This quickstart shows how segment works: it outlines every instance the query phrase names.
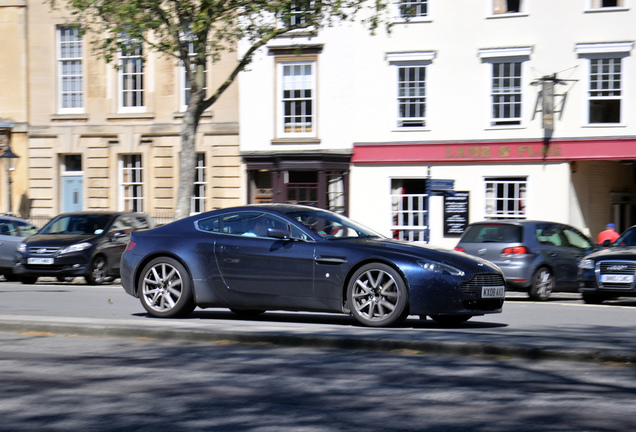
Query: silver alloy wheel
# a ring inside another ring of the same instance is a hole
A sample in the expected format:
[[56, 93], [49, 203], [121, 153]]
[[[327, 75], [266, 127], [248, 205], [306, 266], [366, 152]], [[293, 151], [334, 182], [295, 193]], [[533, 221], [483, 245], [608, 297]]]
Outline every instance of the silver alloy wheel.
[[381, 269], [374, 268], [363, 272], [355, 279], [351, 296], [352, 304], [358, 315], [369, 321], [383, 321], [390, 317], [396, 310], [400, 297], [400, 289], [397, 282], [391, 274]]
[[547, 300], [550, 296], [553, 290], [554, 286], [554, 278], [552, 273], [547, 267], [543, 267], [538, 269], [534, 276], [531, 289], [531, 297], [538, 300]]
[[147, 270], [143, 277], [142, 288], [142, 294], [144, 303], [153, 310], [159, 312], [167, 312], [173, 309], [183, 294], [183, 278], [179, 270], [170, 264], [165, 262], [158, 262]]
[[98, 256], [94, 258], [89, 270], [89, 273], [85, 279], [90, 284], [98, 285], [107, 282], [113, 279], [107, 276], [107, 263], [105, 258], [101, 256]]

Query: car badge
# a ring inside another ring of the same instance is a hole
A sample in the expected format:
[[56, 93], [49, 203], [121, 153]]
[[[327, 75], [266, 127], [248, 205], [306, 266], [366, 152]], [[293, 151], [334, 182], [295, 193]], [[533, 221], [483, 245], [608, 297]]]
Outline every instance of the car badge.
[[486, 248], [482, 248], [477, 251], [477, 254], [480, 256], [482, 256], [486, 254], [487, 250]]
[[45, 252], [47, 251], [46, 248], [40, 248], [42, 249], [38, 249], [36, 253], [41, 254], [47, 253]]

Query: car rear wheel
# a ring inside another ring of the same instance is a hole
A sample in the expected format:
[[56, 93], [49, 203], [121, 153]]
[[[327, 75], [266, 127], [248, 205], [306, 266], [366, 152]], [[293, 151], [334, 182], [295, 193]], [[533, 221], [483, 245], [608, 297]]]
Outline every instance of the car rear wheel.
[[105, 283], [110, 282], [114, 279], [108, 275], [108, 265], [105, 257], [101, 256], [96, 256], [91, 263], [89, 267], [89, 272], [85, 276], [86, 282], [91, 285], [99, 285]]
[[355, 319], [363, 325], [375, 327], [394, 325], [403, 321], [408, 313], [408, 294], [404, 280], [392, 267], [379, 263], [372, 263], [362, 267], [354, 273], [349, 283], [347, 291], [348, 307]]
[[546, 267], [540, 267], [535, 273], [533, 277], [529, 293], [530, 298], [534, 300], [545, 301], [549, 298], [554, 288], [555, 283], [554, 276], [551, 270]]
[[169, 257], [161, 257], [151, 260], [144, 268], [138, 282], [138, 290], [140, 299], [143, 306], [151, 316], [167, 318], [181, 317], [189, 315], [195, 308], [192, 291], [192, 283], [186, 268], [178, 261]]

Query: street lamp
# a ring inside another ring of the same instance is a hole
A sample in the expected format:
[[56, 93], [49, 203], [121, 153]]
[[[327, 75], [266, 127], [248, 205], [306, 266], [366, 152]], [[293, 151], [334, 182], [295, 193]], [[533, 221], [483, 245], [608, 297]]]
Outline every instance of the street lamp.
[[8, 181], [8, 210], [7, 214], [12, 216], [12, 178], [11, 174], [15, 169], [18, 162], [19, 156], [13, 153], [9, 145], [6, 150], [0, 157], [7, 171]]

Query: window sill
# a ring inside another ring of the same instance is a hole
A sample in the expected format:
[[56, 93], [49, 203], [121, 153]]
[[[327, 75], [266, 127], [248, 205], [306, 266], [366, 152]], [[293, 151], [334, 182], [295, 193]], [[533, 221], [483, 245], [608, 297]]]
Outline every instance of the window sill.
[[502, 125], [500, 126], [489, 126], [484, 129], [487, 131], [507, 130], [522, 129], [526, 129], [527, 127], [523, 125]]
[[151, 112], [145, 112], [141, 113], [116, 113], [107, 115], [106, 120], [127, 120], [134, 119], [147, 120], [151, 120], [155, 118], [155, 114]]
[[627, 125], [623, 123], [598, 123], [594, 124], [585, 124], [580, 127], [587, 128], [623, 128], [627, 127]]
[[321, 140], [318, 138], [278, 138], [271, 140], [271, 144], [275, 145], [296, 144], [320, 144]]
[[509, 18], [524, 17], [528, 17], [529, 15], [528, 13], [524, 12], [516, 12], [512, 13], [507, 13], [495, 14], [487, 16], [486, 19], [502, 19]]
[[[173, 118], [176, 119], [181, 119], [185, 116], [185, 112], [183, 111], [179, 112], [176, 112], [173, 114]], [[213, 117], [213, 113], [210, 111], [205, 111], [201, 116], [201, 118], [211, 118]]]
[[400, 128], [396, 128], [391, 131], [392, 132], [400, 133], [409, 132], [430, 132], [431, 130], [430, 128], [426, 127], [404, 127]]
[[433, 22], [432, 18], [428, 17], [416, 17], [408, 19], [407, 18], [395, 17], [393, 21], [394, 24], [398, 24], [425, 23], [431, 23]]
[[50, 116], [51, 121], [59, 122], [60, 121], [88, 121], [89, 119], [89, 115], [85, 113], [78, 113], [74, 114], [54, 114]]
[[588, 9], [584, 10], [584, 13], [597, 13], [616, 12], [623, 12], [631, 10], [627, 7], [603, 7], [601, 8]]

